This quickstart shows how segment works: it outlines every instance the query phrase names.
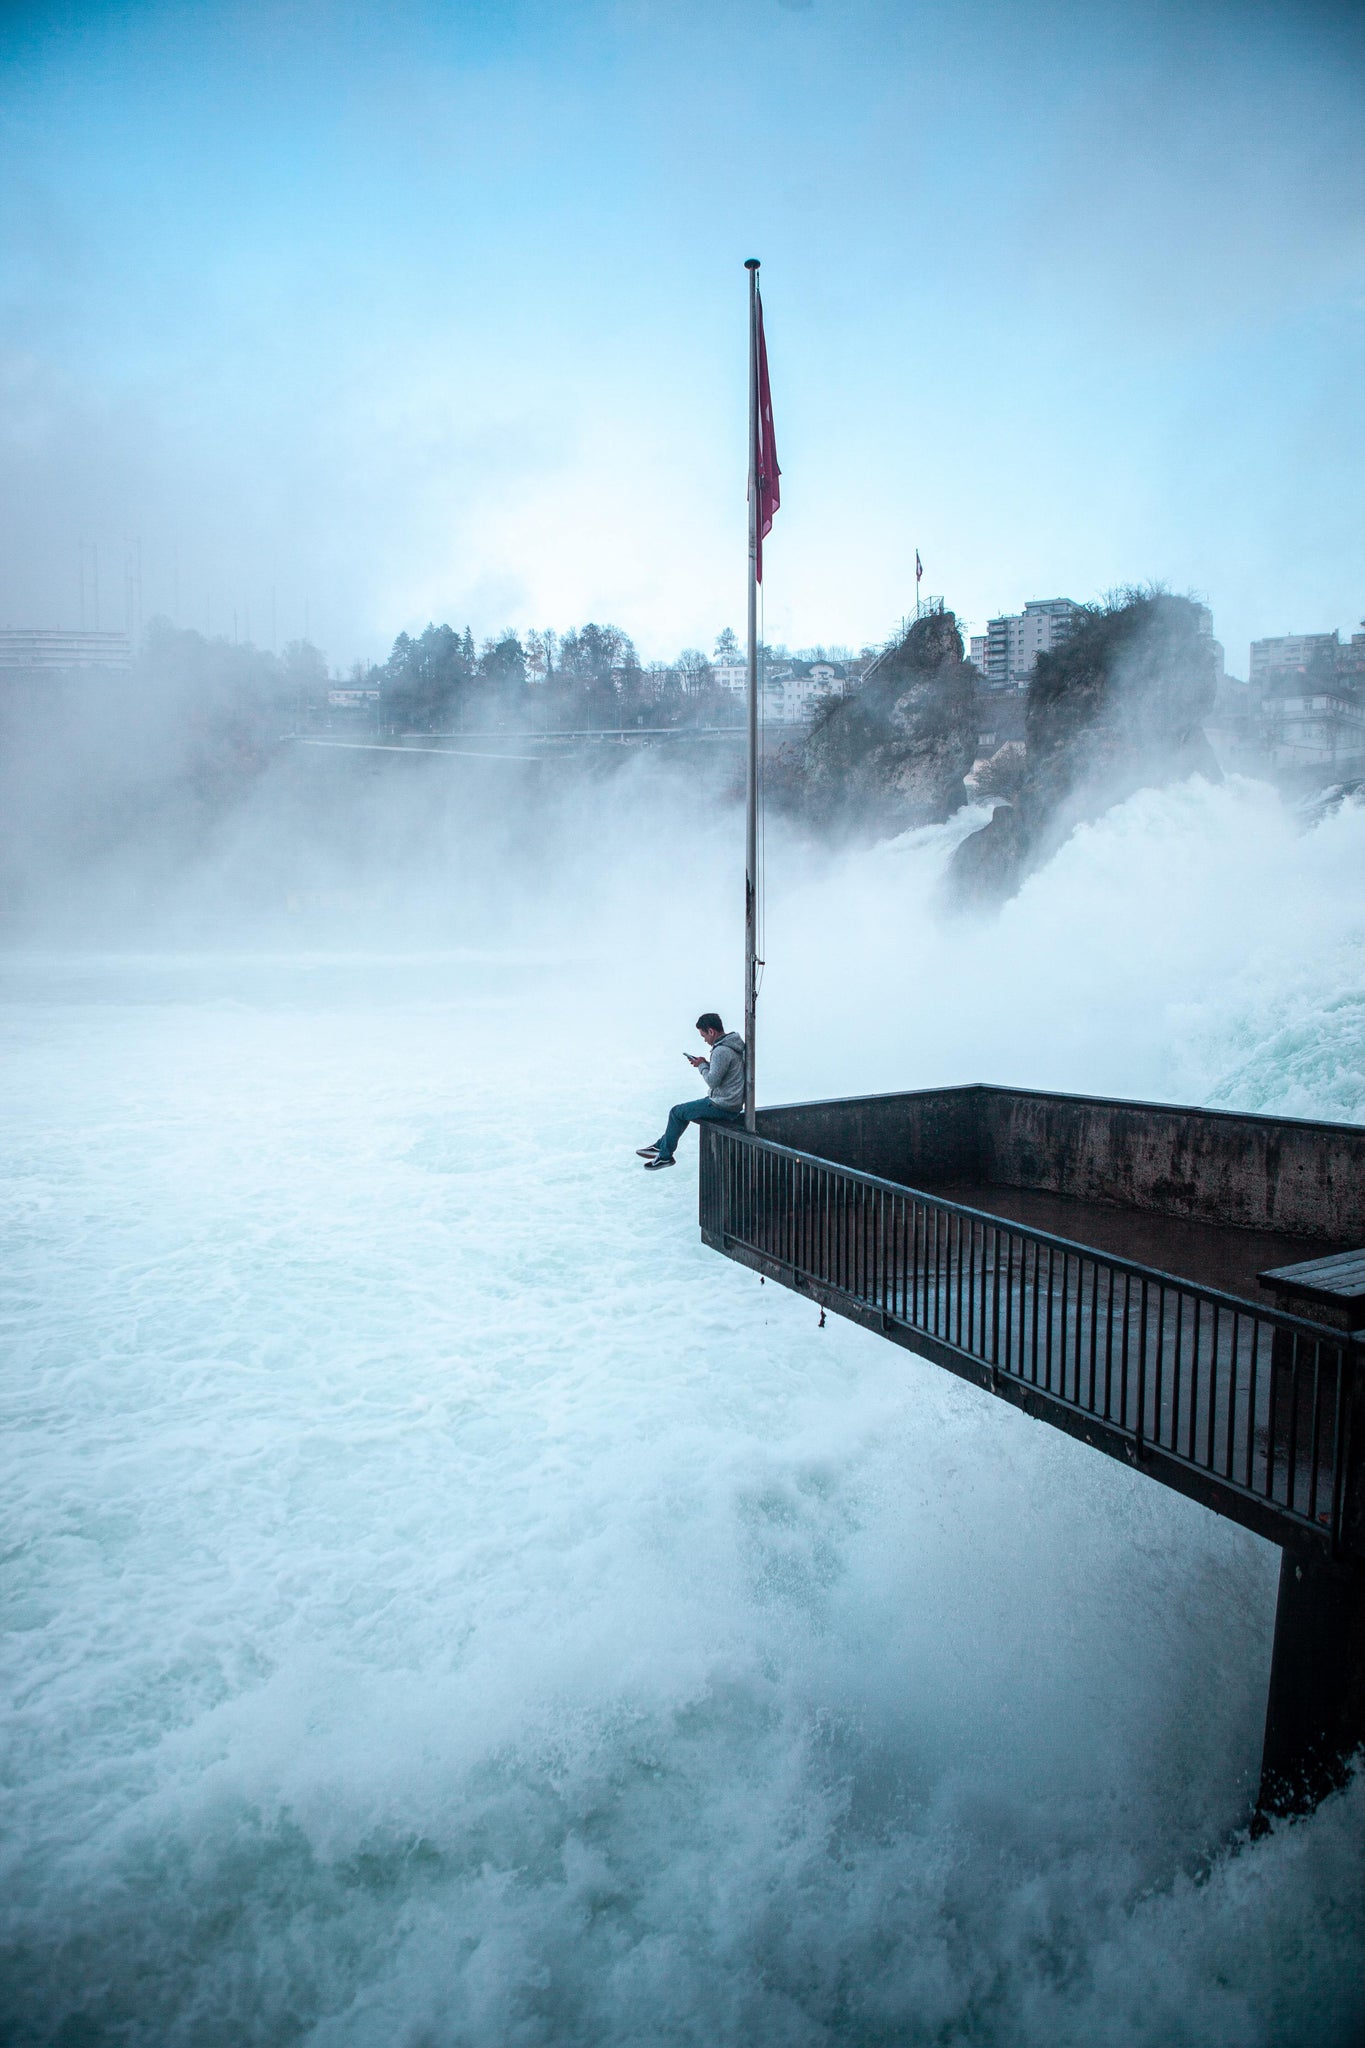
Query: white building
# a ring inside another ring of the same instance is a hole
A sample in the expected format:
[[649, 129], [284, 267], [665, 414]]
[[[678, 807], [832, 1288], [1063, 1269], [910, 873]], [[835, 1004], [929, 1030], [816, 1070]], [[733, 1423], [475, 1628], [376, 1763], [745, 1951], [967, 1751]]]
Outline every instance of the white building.
[[1328, 689], [1309, 694], [1265, 697], [1262, 708], [1267, 746], [1272, 758], [1287, 763], [1321, 764], [1365, 753], [1365, 707], [1344, 692]]
[[[786, 666], [767, 666], [762, 673], [762, 706], [765, 719], [775, 723], [806, 724], [829, 699], [844, 692], [846, 684], [838, 668], [830, 662], [814, 662], [807, 673], [798, 674]], [[747, 661], [713, 664], [713, 674], [717, 684], [741, 700], [746, 699], [748, 678]]]
[[785, 668], [765, 671], [763, 692], [765, 717], [771, 722], [806, 725], [835, 697], [844, 693], [844, 683], [838, 671], [832, 664], [816, 661], [804, 675]]
[[128, 670], [131, 665], [131, 648], [127, 632], [98, 632], [0, 628], [0, 671], [65, 672], [76, 670]]

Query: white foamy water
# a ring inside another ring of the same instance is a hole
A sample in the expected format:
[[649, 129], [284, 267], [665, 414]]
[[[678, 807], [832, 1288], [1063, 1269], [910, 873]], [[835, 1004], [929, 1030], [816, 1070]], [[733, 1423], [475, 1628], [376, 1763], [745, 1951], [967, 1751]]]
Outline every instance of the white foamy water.
[[[5, 1734], [0, 2011], [5, 2042], [617, 2048], [617, 2044], [1349, 2044], [1365, 2032], [1362, 1784], [1254, 1845], [1240, 1835], [1258, 1763], [1277, 1552], [876, 1338], [831, 1319], [700, 1248], [692, 1139], [675, 1174], [646, 1177], [632, 1155], [687, 1086], [695, 1010], [734, 997], [730, 826], [711, 825], [633, 871], [584, 869], [552, 933], [528, 914], [476, 952], [14, 956], [4, 970]], [[1258, 788], [1146, 794], [1076, 837], [995, 923], [943, 926], [931, 904], [955, 826], [773, 881], [764, 1039], [768, 1097], [983, 1078], [1362, 1117], [1365, 812], [1348, 810], [1301, 835]]]

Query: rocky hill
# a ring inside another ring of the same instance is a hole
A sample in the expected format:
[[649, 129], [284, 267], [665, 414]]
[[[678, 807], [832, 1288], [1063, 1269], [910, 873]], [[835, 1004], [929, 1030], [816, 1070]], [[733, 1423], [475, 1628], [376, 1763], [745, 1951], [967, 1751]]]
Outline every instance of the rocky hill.
[[989, 824], [958, 846], [950, 874], [951, 891], [959, 901], [998, 900], [1013, 894], [1032, 867], [1041, 864], [1079, 820], [1095, 816], [1139, 788], [1176, 780], [1196, 771], [1222, 779], [1202, 724], [1216, 694], [1216, 655], [1197, 606], [1189, 599], [1158, 593], [1127, 593], [1117, 603], [1085, 610], [1062, 648], [1039, 656], [1029, 685], [1025, 717], [1027, 757], [1014, 801], [998, 806]]
[[881, 838], [913, 826], [947, 819], [965, 800], [963, 781], [976, 756], [978, 673], [963, 657], [963, 643], [952, 611], [938, 611], [918, 619], [851, 695], [835, 700], [817, 721], [804, 742], [772, 763], [766, 778], [769, 799], [815, 826]]

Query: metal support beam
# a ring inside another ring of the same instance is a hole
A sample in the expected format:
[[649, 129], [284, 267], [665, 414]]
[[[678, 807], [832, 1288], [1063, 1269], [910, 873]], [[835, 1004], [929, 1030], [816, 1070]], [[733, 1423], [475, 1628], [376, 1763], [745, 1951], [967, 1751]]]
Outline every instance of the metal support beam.
[[1335, 1563], [1314, 1554], [1285, 1546], [1282, 1553], [1257, 1814], [1267, 1818], [1306, 1812], [1344, 1781], [1350, 1756], [1365, 1742], [1365, 1569], [1355, 1563]]

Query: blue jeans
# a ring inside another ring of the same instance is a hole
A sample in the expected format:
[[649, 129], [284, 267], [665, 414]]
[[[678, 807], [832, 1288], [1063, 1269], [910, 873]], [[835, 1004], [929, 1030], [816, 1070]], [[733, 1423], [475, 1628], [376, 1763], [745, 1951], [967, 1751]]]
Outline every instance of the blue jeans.
[[743, 1111], [718, 1108], [708, 1097], [672, 1106], [665, 1132], [658, 1142], [659, 1156], [671, 1159], [684, 1129], [688, 1123], [710, 1121], [732, 1125], [741, 1124], [743, 1119]]

